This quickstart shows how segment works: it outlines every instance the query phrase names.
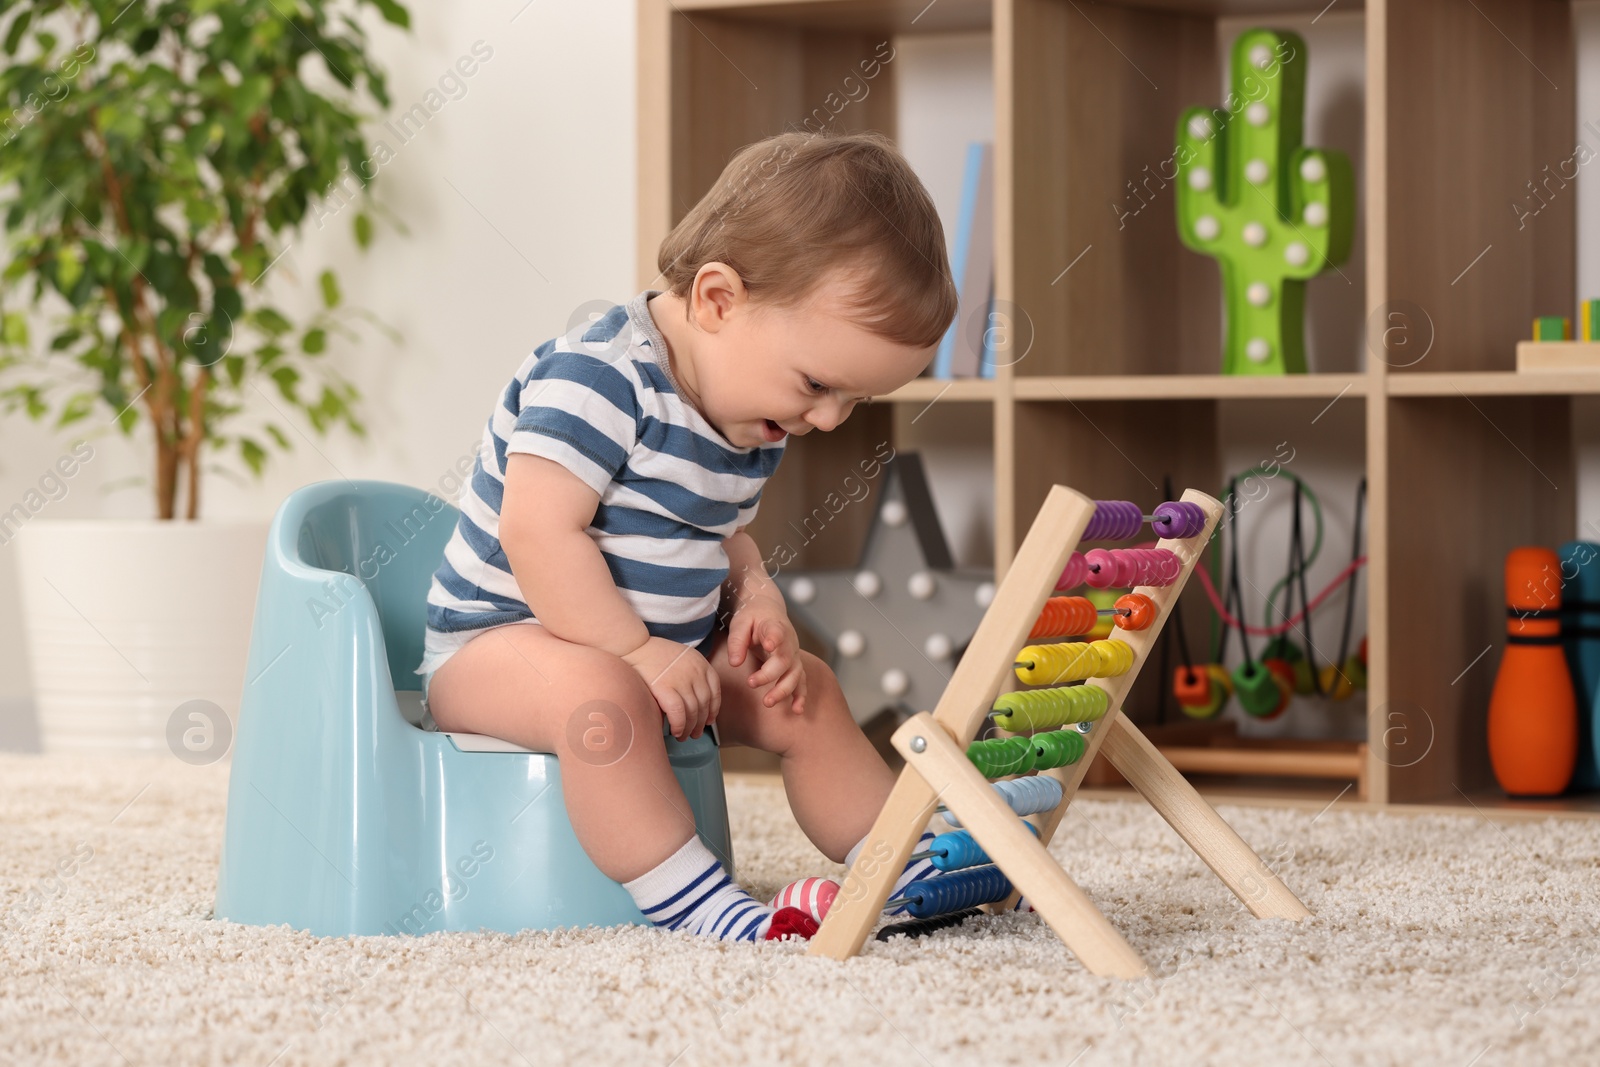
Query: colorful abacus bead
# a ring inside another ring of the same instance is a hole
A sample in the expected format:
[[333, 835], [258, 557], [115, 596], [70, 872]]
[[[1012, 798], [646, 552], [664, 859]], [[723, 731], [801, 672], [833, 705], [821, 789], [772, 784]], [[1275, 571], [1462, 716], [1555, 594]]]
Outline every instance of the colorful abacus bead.
[[1110, 677], [1125, 673], [1132, 666], [1134, 654], [1130, 645], [1116, 639], [1090, 642], [1070, 642], [1025, 646], [1018, 654], [1014, 667], [1017, 678], [1027, 685], [1046, 685], [1085, 680], [1091, 677]]
[[1012, 891], [1012, 885], [997, 866], [989, 865], [912, 881], [905, 886], [900, 896], [887, 902], [886, 908], [905, 904], [905, 911], [917, 918], [928, 918], [1006, 899]]
[[[973, 837], [970, 831], [964, 829], [936, 835], [927, 851], [912, 854], [911, 860], [928, 858], [936, 869], [947, 872], [991, 863], [991, 859]], [[1023, 824], [1037, 837], [1041, 829], [1032, 823], [1022, 820]]]
[[1134, 585], [1133, 575], [1123, 550], [1093, 549], [1083, 555], [1088, 568], [1084, 581], [1093, 588], [1102, 589], [1114, 586], [1123, 587]]
[[1056, 596], [1048, 599], [1028, 636], [1029, 641], [1045, 637], [1086, 634], [1092, 631], [1098, 621], [1097, 607], [1086, 598], [1079, 596]]
[[1185, 539], [1193, 537], [1203, 531], [1206, 521], [1205, 511], [1197, 504], [1185, 501], [1172, 501], [1158, 505], [1153, 514], [1151, 528], [1162, 537], [1170, 539]]
[[1100, 666], [1100, 654], [1087, 642], [1066, 642], [1050, 644], [1025, 646], [1017, 655], [1015, 673], [1018, 680], [1027, 685], [1044, 685], [1083, 680], [1093, 676]]
[[1109, 707], [1109, 696], [1105, 690], [1093, 685], [1070, 685], [1045, 689], [1010, 692], [998, 696], [993, 704], [995, 724], [1008, 731], [1019, 732], [1052, 729], [1067, 724], [1099, 720]]
[[1115, 590], [1091, 589], [1086, 590], [1085, 597], [1097, 610], [1095, 625], [1084, 635], [1090, 639], [1102, 639], [1109, 636], [1114, 630], [1113, 620], [1114, 616], [1106, 613], [1112, 610], [1116, 600], [1120, 594]]
[[1033, 769], [1042, 771], [1075, 764], [1081, 759], [1086, 749], [1086, 742], [1078, 727], [1037, 733], [1030, 738], [1034, 757]]
[[1181, 561], [1171, 549], [1153, 549], [1093, 549], [1083, 555], [1087, 570], [1082, 580], [1094, 588], [1171, 585], [1182, 571]]
[[1148, 628], [1155, 619], [1157, 612], [1156, 607], [1149, 597], [1139, 593], [1129, 593], [1118, 598], [1114, 606], [1120, 613], [1112, 617], [1116, 627], [1127, 630], [1138, 631]]
[[[1063, 794], [1062, 783], [1051, 777], [1031, 776], [990, 783], [996, 794], [1020, 817], [1054, 809], [1060, 804]], [[961, 824], [954, 812], [940, 805], [939, 810], [950, 825], [960, 828]], [[1018, 739], [1008, 737], [1007, 741]]]
[[1143, 554], [1144, 565], [1141, 569], [1140, 580], [1137, 584], [1152, 586], [1165, 586], [1173, 584], [1182, 572], [1183, 566], [1180, 557], [1174, 552], [1168, 549], [1157, 549], [1131, 550]]
[[1144, 518], [1143, 511], [1137, 504], [1126, 501], [1097, 501], [1095, 511], [1084, 531], [1082, 540], [1126, 540], [1133, 537], [1140, 531]]
[[1030, 738], [1023, 736], [993, 738], [976, 741], [969, 744], [966, 751], [967, 757], [985, 778], [1000, 778], [1010, 775], [1027, 773], [1036, 769], [1038, 755], [1036, 747]]
[[1132, 667], [1135, 657], [1132, 647], [1121, 640], [1108, 639], [1093, 642], [1091, 647], [1098, 653], [1101, 664], [1100, 670], [1096, 673], [1095, 677], [1112, 677], [1124, 674]]
[[1058, 580], [1055, 587], [1056, 591], [1062, 591], [1075, 588], [1083, 584], [1088, 573], [1088, 565], [1083, 554], [1075, 551], [1070, 555]]

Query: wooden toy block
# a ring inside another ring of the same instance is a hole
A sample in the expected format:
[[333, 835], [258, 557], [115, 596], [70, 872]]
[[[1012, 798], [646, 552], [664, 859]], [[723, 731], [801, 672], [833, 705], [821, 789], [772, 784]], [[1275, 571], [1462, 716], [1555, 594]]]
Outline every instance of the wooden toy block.
[[1567, 341], [1572, 339], [1570, 319], [1563, 316], [1541, 316], [1534, 319], [1532, 339], [1536, 341]]

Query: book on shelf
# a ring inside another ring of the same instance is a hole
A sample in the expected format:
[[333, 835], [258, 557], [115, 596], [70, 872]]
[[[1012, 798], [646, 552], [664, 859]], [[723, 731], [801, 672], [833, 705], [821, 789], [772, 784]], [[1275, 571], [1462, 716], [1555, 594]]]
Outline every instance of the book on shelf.
[[958, 295], [958, 313], [943, 337], [927, 376], [932, 378], [993, 377], [992, 332], [986, 327], [994, 286], [993, 148], [992, 142], [971, 142], [967, 149], [962, 190], [951, 256], [951, 268]]

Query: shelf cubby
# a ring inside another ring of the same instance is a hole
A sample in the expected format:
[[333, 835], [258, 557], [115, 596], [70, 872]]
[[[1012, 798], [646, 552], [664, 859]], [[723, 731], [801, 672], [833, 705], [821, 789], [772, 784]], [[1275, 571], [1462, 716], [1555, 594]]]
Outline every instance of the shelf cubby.
[[1401, 727], [1387, 760], [1390, 798], [1396, 801], [1449, 801], [1493, 786], [1485, 739], [1489, 697], [1505, 639], [1504, 561], [1508, 550], [1525, 544], [1554, 547], [1571, 538], [1575, 525], [1575, 458], [1571, 434], [1571, 400], [1552, 396], [1441, 396], [1399, 398], [1389, 405], [1389, 567], [1405, 579], [1404, 593], [1390, 603], [1394, 618], [1387, 644], [1391, 664], [1385, 707], [1376, 709], [1390, 728]]

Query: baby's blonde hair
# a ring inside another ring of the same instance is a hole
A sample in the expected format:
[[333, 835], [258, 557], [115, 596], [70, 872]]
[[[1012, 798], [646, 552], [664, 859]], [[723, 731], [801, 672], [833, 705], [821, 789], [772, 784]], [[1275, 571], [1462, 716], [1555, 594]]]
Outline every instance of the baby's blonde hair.
[[686, 299], [700, 267], [709, 262], [724, 262], [736, 270], [752, 299], [764, 306], [788, 308], [801, 304], [832, 271], [850, 271], [857, 279], [843, 313], [864, 329], [896, 343], [919, 348], [937, 344], [957, 312], [957, 296], [947, 258], [943, 228], [928, 193], [892, 141], [876, 131], [844, 134], [797, 132], [779, 134], [741, 148], [728, 163], [717, 183], [667, 235], [658, 252], [658, 265], [672, 293]]

